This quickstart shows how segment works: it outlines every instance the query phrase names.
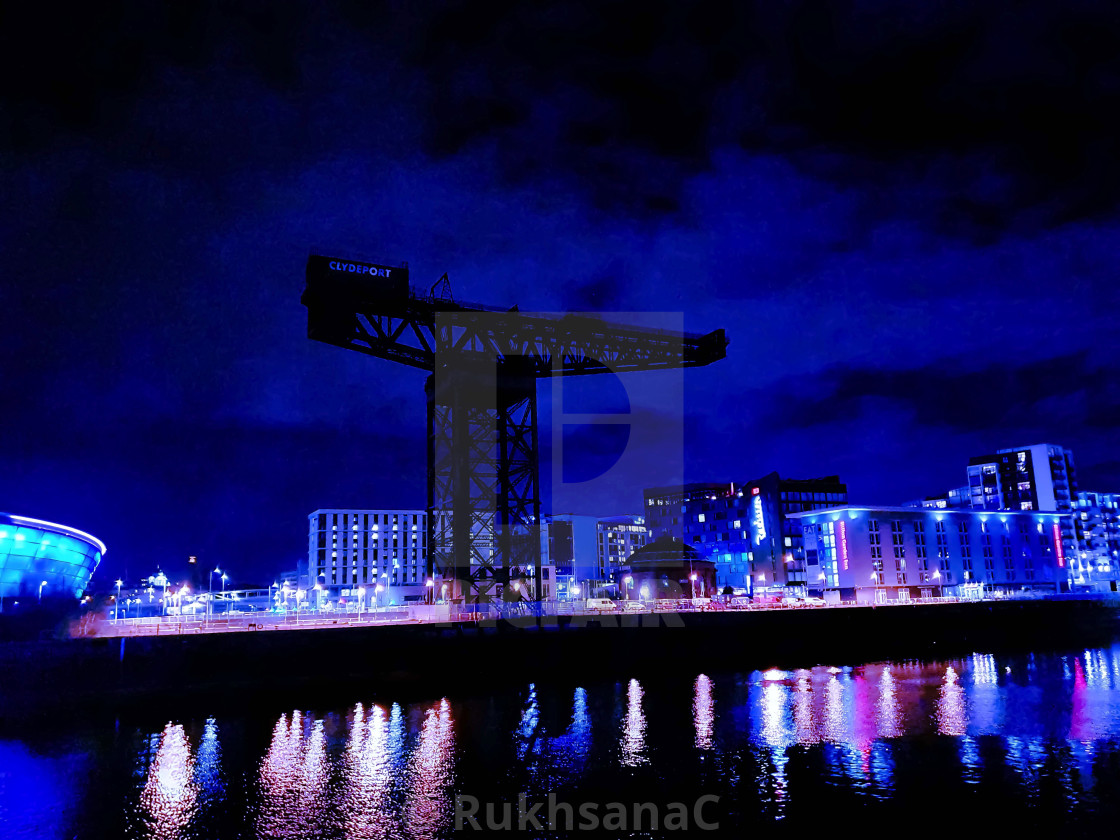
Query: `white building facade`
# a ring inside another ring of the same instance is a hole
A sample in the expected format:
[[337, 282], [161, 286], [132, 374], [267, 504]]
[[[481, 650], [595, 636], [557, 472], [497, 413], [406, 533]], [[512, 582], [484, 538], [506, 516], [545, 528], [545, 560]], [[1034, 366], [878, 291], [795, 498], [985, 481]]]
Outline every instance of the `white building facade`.
[[[411, 509], [387, 510], [319, 509], [308, 516], [309, 532], [308, 563], [310, 586], [318, 584], [335, 592], [363, 587], [369, 592], [367, 598], [370, 603], [398, 604], [428, 596], [425, 590], [427, 555], [427, 517], [425, 511]], [[380, 593], [375, 590], [379, 584], [384, 588]]]

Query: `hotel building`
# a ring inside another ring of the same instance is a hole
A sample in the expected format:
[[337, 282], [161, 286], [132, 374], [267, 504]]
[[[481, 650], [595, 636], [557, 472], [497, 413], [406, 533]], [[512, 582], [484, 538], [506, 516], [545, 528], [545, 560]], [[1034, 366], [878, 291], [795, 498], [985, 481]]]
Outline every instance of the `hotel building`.
[[427, 516], [423, 510], [380, 510], [320, 509], [309, 515], [308, 569], [311, 587], [317, 583], [334, 591], [359, 587], [374, 588], [380, 583], [388, 588], [380, 597], [383, 603], [401, 603], [423, 597], [427, 556]]
[[961, 510], [939, 511], [906, 507], [845, 507], [788, 514], [803, 533], [806, 568], [812, 594], [822, 593], [827, 600], [885, 603], [949, 595], [978, 598], [985, 594], [1007, 595], [1028, 591], [1055, 592], [1066, 578], [1067, 568], [1058, 513]]
[[721, 590], [729, 586], [734, 590], [784, 592], [790, 594], [805, 594], [808, 583], [802, 555], [802, 531], [787, 518], [790, 514], [836, 506], [847, 502], [847, 489], [837, 476], [806, 479], [781, 478], [776, 471], [761, 478], [738, 486], [731, 484], [690, 485], [674, 494], [662, 492], [667, 488], [655, 488], [644, 491], [648, 510], [656, 510], [661, 529], [650, 536], [678, 536], [672, 529], [680, 527], [679, 538], [716, 563], [717, 587]]
[[683, 514], [691, 502], [707, 500], [713, 497], [721, 498], [736, 491], [733, 483], [727, 482], [722, 483], [697, 483], [673, 486], [648, 488], [643, 491], [645, 519], [650, 540], [655, 540], [661, 537], [672, 537], [678, 540], [683, 540], [685, 520]]

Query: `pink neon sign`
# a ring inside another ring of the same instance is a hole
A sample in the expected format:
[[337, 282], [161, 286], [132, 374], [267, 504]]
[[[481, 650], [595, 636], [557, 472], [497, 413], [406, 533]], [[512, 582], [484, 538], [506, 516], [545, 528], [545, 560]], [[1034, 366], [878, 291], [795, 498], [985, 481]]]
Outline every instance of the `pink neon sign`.
[[842, 520], [838, 524], [839, 552], [843, 570], [848, 570], [848, 547], [846, 537], [846, 522]]
[[1058, 523], [1053, 523], [1053, 529], [1054, 539], [1058, 568], [1064, 568], [1064, 550], [1061, 538], [1060, 529]]

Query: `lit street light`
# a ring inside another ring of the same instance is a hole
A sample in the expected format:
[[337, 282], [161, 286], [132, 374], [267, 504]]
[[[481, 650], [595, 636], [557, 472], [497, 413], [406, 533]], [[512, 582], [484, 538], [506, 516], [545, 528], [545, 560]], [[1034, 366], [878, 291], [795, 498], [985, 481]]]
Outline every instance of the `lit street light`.
[[208, 620], [212, 613], [212, 579], [215, 574], [222, 575], [220, 568], [216, 567], [208, 576], [208, 595], [206, 613]]
[[697, 576], [694, 572], [690, 574], [690, 587], [691, 597], [694, 601], [696, 596], [695, 592]]
[[39, 603], [41, 603], [42, 589], [47, 585], [47, 581], [43, 580], [40, 585], [38, 592], [38, 597]]
[[426, 580], [426, 586], [428, 590], [429, 604], [434, 604], [434, 581], [431, 577]]
[[117, 594], [114, 604], [114, 624], [119, 617], [119, 609], [120, 593], [123, 582], [121, 579], [116, 580]]

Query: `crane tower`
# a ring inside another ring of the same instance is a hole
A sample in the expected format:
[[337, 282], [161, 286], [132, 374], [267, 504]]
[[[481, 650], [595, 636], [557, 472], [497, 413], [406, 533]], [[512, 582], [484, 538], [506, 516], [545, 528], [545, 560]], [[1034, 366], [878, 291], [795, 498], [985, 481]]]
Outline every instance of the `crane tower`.
[[517, 309], [454, 301], [446, 274], [429, 291], [410, 286], [407, 265], [393, 266], [313, 255], [308, 260], [302, 303], [308, 308], [308, 338], [427, 371], [427, 452], [428, 576], [437, 576], [450, 587], [449, 598], [470, 605], [494, 600], [514, 579], [527, 575], [533, 583], [532, 598], [540, 599], [541, 570], [539, 450], [536, 380], [544, 377], [619, 373], [706, 365], [725, 357], [727, 341], [723, 330], [695, 335], [610, 323], [591, 316], [520, 313]]

